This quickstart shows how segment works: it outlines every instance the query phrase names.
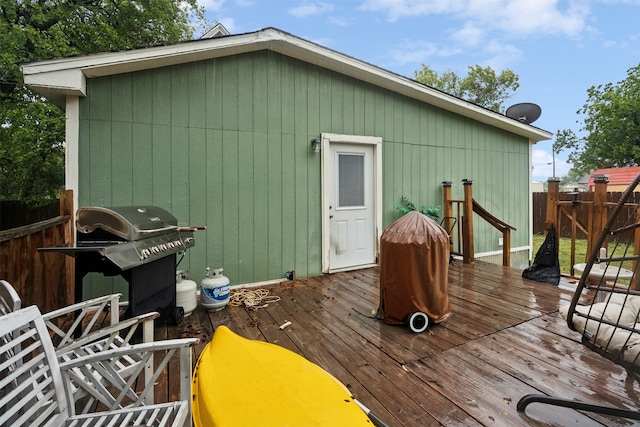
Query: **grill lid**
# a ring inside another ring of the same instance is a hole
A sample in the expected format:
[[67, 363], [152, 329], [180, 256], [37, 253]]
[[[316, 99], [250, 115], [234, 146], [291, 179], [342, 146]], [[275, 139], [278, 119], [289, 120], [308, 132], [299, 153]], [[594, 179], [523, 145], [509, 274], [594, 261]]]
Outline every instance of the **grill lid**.
[[87, 236], [101, 230], [112, 234], [127, 241], [133, 241], [164, 234], [177, 230], [177, 219], [167, 211], [156, 206], [121, 206], [119, 207], [85, 207], [79, 208], [76, 214], [76, 227], [78, 235], [78, 240], [83, 240], [83, 234]]

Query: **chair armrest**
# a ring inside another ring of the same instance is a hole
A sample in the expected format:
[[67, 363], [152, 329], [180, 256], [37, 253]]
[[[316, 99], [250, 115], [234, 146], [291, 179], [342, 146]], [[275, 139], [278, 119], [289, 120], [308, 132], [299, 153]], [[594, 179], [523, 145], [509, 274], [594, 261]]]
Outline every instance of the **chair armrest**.
[[115, 293], [113, 294], [106, 295], [73, 304], [68, 306], [57, 309], [45, 314], [43, 314], [43, 318], [47, 319], [51, 319], [65, 314], [72, 313], [76, 310], [101, 305], [106, 305], [106, 303], [112, 303], [119, 304], [122, 293]]
[[[176, 352], [180, 356], [180, 400], [191, 402], [191, 380], [192, 370], [191, 347], [200, 341], [196, 338], [186, 338], [182, 339], [166, 340], [130, 345], [119, 348], [82, 356], [59, 363], [66, 385], [67, 397], [70, 407], [74, 405], [70, 384], [80, 388], [85, 393], [106, 406], [110, 411], [123, 407], [133, 407], [143, 405], [148, 394], [153, 394], [154, 385]], [[132, 366], [125, 376], [114, 364], [129, 357], [134, 357], [141, 361]], [[155, 355], [154, 373], [149, 377], [141, 376], [149, 359]], [[139, 387], [136, 394], [136, 381], [142, 379], [145, 387]]]
[[[120, 315], [119, 310], [121, 293], [115, 293], [74, 304], [43, 314], [43, 318], [49, 329], [55, 336], [54, 344], [58, 347], [67, 343], [78, 337], [86, 336], [94, 330], [94, 327], [100, 327], [108, 314], [110, 325], [116, 324], [119, 320]], [[68, 320], [61, 317], [69, 315], [75, 315], [73, 321], [69, 324]]]
[[157, 312], [150, 312], [120, 321], [114, 324], [97, 329], [75, 340], [62, 343], [56, 348], [56, 353], [60, 355], [71, 352], [76, 352], [88, 346], [92, 346], [94, 353], [99, 344], [102, 351], [132, 344], [132, 340], [138, 329], [142, 324], [143, 332], [143, 343], [153, 342], [153, 321], [161, 315]]
[[87, 364], [92, 364], [111, 360], [125, 355], [149, 353], [160, 351], [164, 351], [179, 350], [185, 348], [189, 348], [200, 342], [199, 338], [181, 338], [179, 339], [172, 339], [156, 341], [148, 343], [133, 344], [122, 348], [110, 350], [80, 357], [74, 360], [65, 362], [60, 365], [61, 369], [72, 369]]

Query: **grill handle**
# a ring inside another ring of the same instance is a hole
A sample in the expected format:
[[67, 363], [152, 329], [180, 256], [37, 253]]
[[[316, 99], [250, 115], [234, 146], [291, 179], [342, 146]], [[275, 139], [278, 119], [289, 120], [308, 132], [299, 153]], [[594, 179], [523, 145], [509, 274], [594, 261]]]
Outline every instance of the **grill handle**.
[[141, 234], [146, 234], [162, 232], [167, 231], [174, 230], [178, 229], [178, 227], [173, 225], [165, 227], [148, 230], [139, 230], [138, 233]]
[[183, 232], [194, 232], [198, 230], [206, 230], [206, 226], [191, 226], [187, 227], [180, 227], [178, 231]]

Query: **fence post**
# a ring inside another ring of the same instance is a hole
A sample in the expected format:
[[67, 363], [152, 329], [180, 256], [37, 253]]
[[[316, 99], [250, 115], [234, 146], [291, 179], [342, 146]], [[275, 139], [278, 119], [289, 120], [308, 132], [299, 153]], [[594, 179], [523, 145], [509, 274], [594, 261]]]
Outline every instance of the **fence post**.
[[[592, 221], [589, 225], [589, 232], [587, 244], [587, 254], [590, 254], [594, 247], [601, 231], [604, 227], [607, 220], [607, 214], [606, 210], [607, 200], [607, 191], [608, 177], [603, 174], [597, 174], [593, 176], [595, 186], [594, 193], [593, 210]], [[606, 239], [603, 245], [607, 245]]]
[[452, 182], [450, 181], [442, 181], [443, 189], [443, 225], [445, 230], [449, 233], [450, 239], [450, 252], [454, 251], [453, 250], [453, 241], [451, 236], [452, 232], [453, 224], [453, 209], [451, 192]]
[[[634, 251], [633, 255], [636, 256], [640, 253], [640, 227], [635, 227], [634, 236]], [[638, 278], [636, 274], [634, 274], [630, 286], [633, 289], [639, 290], [638, 282]], [[632, 271], [636, 271], [638, 260], [634, 259], [632, 263]], [[638, 207], [635, 214], [637, 219], [640, 217], [640, 207]], [[636, 198], [636, 194], [633, 194], [635, 200]], [[638, 204], [636, 201], [636, 207]]]
[[547, 194], [546, 217], [544, 225], [545, 233], [550, 228], [551, 224], [555, 224], [557, 230], [559, 233], [559, 225], [556, 218], [557, 214], [557, 203], [559, 199], [559, 186], [560, 180], [555, 177], [550, 177], [547, 182], [548, 182]]
[[[74, 242], [74, 219], [73, 190], [60, 190], [60, 216], [65, 217], [69, 216], [69, 220], [64, 225], [64, 244], [70, 244]], [[75, 257], [64, 255], [64, 261], [65, 269], [64, 276], [63, 293], [65, 301], [64, 304], [69, 305], [76, 302], [75, 287]]]
[[472, 180], [466, 179], [462, 180], [464, 187], [464, 201], [462, 222], [463, 240], [463, 263], [468, 264], [474, 264], [474, 249], [473, 226], [473, 208], [472, 185]]
[[503, 230], [503, 266], [511, 267], [510, 266], [510, 258], [511, 246], [510, 237], [511, 231], [508, 227], [504, 227]]

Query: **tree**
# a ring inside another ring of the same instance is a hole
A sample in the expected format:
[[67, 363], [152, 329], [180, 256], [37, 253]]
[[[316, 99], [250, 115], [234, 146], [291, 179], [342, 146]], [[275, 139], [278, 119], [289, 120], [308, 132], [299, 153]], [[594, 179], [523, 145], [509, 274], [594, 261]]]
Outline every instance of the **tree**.
[[422, 83], [473, 103], [497, 112], [503, 112], [503, 102], [512, 96], [519, 87], [519, 76], [509, 69], [503, 70], [498, 76], [490, 66], [484, 67], [479, 65], [469, 66], [467, 76], [461, 77], [451, 70], [445, 71], [440, 75], [423, 63], [422, 69], [414, 72], [415, 79]]
[[580, 132], [584, 133], [584, 137], [580, 137], [570, 129], [559, 130], [556, 137], [556, 145], [561, 149], [572, 150], [567, 158], [582, 175], [593, 169], [635, 166], [640, 164], [640, 65], [628, 69], [626, 78], [616, 84], [610, 83], [603, 85], [593, 86], [587, 90], [588, 99], [577, 114], [585, 116]]
[[199, 7], [196, 0], [11, 0], [0, 3], [0, 36], [3, 46], [0, 56], [0, 200], [19, 200], [34, 206], [41, 205], [57, 197], [59, 188], [64, 184], [64, 113], [25, 86], [18, 64], [37, 60], [99, 52], [114, 51], [165, 44], [193, 38], [194, 30], [193, 25], [207, 26], [203, 8]]
[[574, 168], [571, 168], [564, 177], [561, 178], [560, 184], [563, 185], [576, 184], [583, 178], [585, 174], [583, 173]]

